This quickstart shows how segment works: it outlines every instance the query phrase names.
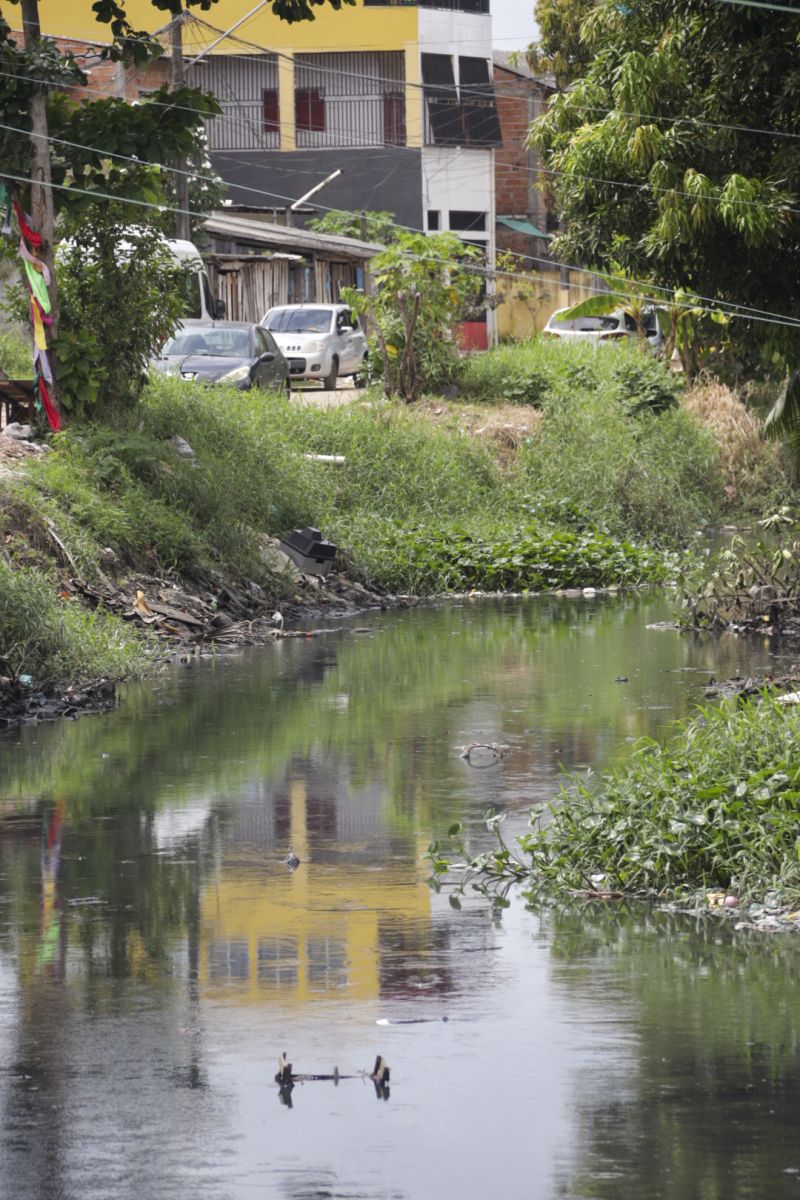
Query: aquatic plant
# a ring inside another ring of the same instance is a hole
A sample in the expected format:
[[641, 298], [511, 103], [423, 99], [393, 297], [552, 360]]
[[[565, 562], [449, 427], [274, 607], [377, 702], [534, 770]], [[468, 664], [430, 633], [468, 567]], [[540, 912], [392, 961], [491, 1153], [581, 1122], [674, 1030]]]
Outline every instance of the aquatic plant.
[[[800, 713], [765, 695], [742, 703], [701, 710], [663, 747], [647, 739], [638, 743], [630, 760], [590, 783], [568, 779], [549, 809], [545, 825], [539, 812], [532, 815], [532, 831], [521, 837], [513, 849], [500, 840], [497, 849], [472, 857], [459, 826], [451, 827], [452, 847], [460, 857], [461, 885], [482, 889], [512, 880], [525, 880], [535, 890], [566, 890], [594, 895], [636, 895], [665, 898], [719, 887], [741, 901], [776, 892], [788, 903], [800, 898]], [[453, 867], [448, 847], [434, 841], [428, 851], [438, 880]]]

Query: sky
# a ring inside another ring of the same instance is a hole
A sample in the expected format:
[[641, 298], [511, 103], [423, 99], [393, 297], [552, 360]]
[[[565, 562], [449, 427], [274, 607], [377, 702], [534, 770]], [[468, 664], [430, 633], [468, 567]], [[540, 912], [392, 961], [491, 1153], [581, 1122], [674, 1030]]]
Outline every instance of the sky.
[[536, 27], [533, 15], [534, 0], [491, 0], [491, 10], [493, 21], [493, 42], [496, 49], [506, 51], [523, 49], [536, 37]]

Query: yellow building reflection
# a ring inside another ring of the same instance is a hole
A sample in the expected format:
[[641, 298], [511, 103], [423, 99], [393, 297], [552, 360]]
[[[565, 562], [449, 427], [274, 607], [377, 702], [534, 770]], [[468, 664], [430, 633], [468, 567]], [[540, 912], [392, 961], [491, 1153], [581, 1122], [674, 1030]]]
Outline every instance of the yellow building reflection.
[[200, 915], [200, 982], [207, 994], [244, 1003], [274, 1003], [294, 1007], [318, 1000], [368, 1001], [381, 995], [381, 924], [430, 924], [430, 893], [420, 861], [425, 845], [415, 837], [411, 854], [378, 869], [359, 845], [337, 839], [335, 856], [324, 861], [314, 861], [313, 831], [309, 830], [309, 809], [314, 807], [307, 779], [294, 777], [288, 788], [289, 845], [302, 862], [293, 873], [262, 850], [247, 858], [247, 850], [238, 844], [227, 847], [215, 880], [204, 887]]

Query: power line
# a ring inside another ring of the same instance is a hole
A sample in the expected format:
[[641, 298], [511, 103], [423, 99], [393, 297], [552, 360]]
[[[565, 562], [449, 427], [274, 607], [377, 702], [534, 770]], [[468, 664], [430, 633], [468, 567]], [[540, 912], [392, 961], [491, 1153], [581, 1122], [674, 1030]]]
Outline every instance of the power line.
[[[800, 319], [728, 301], [721, 301], [712, 297], [697, 296], [701, 301], [713, 305], [730, 316], [789, 327], [800, 326]], [[162, 212], [183, 213], [203, 219], [207, 214], [186, 208], [135, 200], [107, 193], [85, 189], [76, 186], [52, 184], [54, 188], [141, 207]], [[512, 253], [515, 258], [592, 274], [587, 268], [574, 264], [553, 264], [553, 260], [538, 256]], [[670, 297], [674, 294], [674, 289], [640, 280], [630, 280], [631, 284], [646, 287]], [[143, 166], [153, 166], [165, 170], [161, 164], [112, 153], [105, 153], [106, 157], [118, 158]], [[529, 276], [522, 273], [498, 269], [494, 274], [530, 282]], [[251, 188], [247, 188], [259, 195], [290, 201], [291, 197]], [[426, 231], [391, 221], [392, 227], [408, 232], [421, 233]], [[102, 153], [99, 149], [76, 143], [65, 142], [65, 144]], [[4, 177], [20, 182], [31, 183], [30, 179], [9, 175]], [[10, 131], [25, 132], [10, 126], [0, 125]], [[317, 205], [327, 211], [336, 211], [329, 206]], [[619, 292], [625, 297], [634, 298], [632, 293]], [[49, 141], [66, 141], [58, 138], [47, 137]], [[493, 272], [484, 270], [484, 275], [488, 278]], [[679, 307], [692, 308], [691, 303]], [[607, 289], [593, 289], [600, 293]], [[202, 180], [210, 177], [196, 176]], [[566, 284], [573, 287], [582, 286]]]
[[790, 13], [796, 16], [800, 16], [800, 9], [786, 5], [781, 4], [769, 3], [764, 0], [717, 0], [718, 3], [725, 3], [733, 5]]

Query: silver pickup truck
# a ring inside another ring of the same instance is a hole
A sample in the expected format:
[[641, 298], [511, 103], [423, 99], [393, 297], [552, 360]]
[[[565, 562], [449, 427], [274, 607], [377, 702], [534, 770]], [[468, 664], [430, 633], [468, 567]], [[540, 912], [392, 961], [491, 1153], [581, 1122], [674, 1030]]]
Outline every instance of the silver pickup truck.
[[367, 340], [356, 315], [344, 304], [307, 303], [272, 307], [260, 323], [269, 330], [289, 364], [290, 378], [320, 380], [328, 391], [335, 389], [338, 376], [352, 376], [358, 387], [366, 381]]

